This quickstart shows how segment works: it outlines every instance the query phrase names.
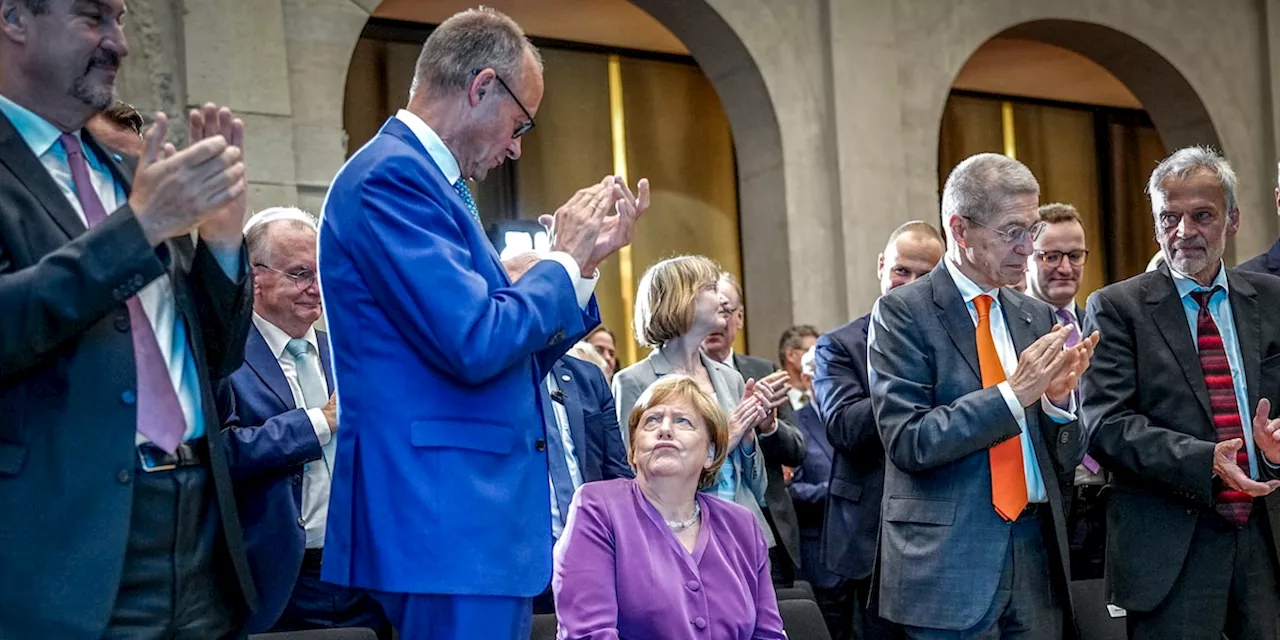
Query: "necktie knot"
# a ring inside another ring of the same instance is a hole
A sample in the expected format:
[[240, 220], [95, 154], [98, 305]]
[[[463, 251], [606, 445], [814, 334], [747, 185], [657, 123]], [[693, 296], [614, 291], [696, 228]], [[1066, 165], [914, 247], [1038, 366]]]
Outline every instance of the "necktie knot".
[[1212, 298], [1222, 287], [1215, 286], [1209, 289], [1204, 289], [1191, 292], [1190, 295], [1198, 304], [1202, 310], [1208, 308], [1209, 303]]
[[308, 353], [310, 345], [305, 339], [294, 338], [290, 340], [286, 345], [285, 350], [296, 359], [302, 359]]
[[990, 314], [990, 309], [993, 303], [993, 298], [988, 295], [984, 294], [977, 297], [973, 300], [979, 318], [988, 318]]
[[465, 179], [460, 177], [457, 181], [453, 183], [453, 188], [463, 202], [474, 219], [478, 222], [480, 221], [477, 207]]

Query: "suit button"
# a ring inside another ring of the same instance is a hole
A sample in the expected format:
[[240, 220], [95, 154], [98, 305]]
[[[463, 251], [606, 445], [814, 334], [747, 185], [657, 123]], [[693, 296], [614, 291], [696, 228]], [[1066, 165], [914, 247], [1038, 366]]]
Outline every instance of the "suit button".
[[131, 479], [131, 472], [127, 470], [123, 469], [118, 472], [117, 477], [118, 482], [122, 484], [128, 484]]
[[1069, 436], [1068, 432], [1064, 431], [1060, 433], [1060, 443], [1066, 445], [1069, 440]]
[[130, 319], [128, 314], [117, 314], [113, 320], [114, 327], [118, 332], [127, 333], [130, 329]]
[[535, 442], [535, 449], [540, 452], [545, 451], [546, 447], [546, 441], [543, 439], [537, 439]]
[[300, 475], [294, 475], [292, 478], [292, 484], [295, 486], [301, 485], [302, 479]]
[[297, 523], [299, 527], [304, 528], [306, 523], [304, 518], [300, 517], [297, 519]]
[[143, 277], [139, 274], [136, 274], [132, 280], [132, 285], [134, 289], [139, 289], [143, 287], [144, 281]]
[[700, 630], [704, 629], [707, 625], [705, 618], [701, 617], [697, 617], [691, 622]]
[[120, 397], [123, 404], [127, 405], [131, 405], [135, 404], [136, 400], [136, 393], [132, 390], [127, 390], [122, 392]]
[[696, 592], [700, 589], [700, 585], [698, 581], [694, 580], [689, 580], [686, 584], [687, 588], [692, 591]]
[[548, 344], [554, 344], [563, 341], [565, 338], [565, 333], [562, 329], [553, 334]]

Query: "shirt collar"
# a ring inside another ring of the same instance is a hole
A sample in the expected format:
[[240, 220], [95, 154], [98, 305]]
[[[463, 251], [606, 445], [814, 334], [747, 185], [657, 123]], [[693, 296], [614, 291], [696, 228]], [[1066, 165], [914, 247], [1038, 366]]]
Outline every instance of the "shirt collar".
[[1213, 288], [1214, 286], [1221, 287], [1224, 293], [1229, 293], [1228, 282], [1226, 276], [1226, 268], [1220, 260], [1218, 272], [1214, 280], [1208, 287], [1204, 287], [1190, 277], [1181, 273], [1170, 266], [1169, 270], [1180, 298], [1185, 298], [1191, 293], [1198, 290], [1208, 290]]
[[461, 170], [455, 157], [436, 132], [419, 117], [408, 110], [402, 109], [397, 112], [395, 117], [403, 123], [413, 132], [437, 166], [441, 170], [449, 184], [455, 184], [461, 176]]
[[725, 359], [721, 362], [726, 365], [735, 370], [737, 370], [734, 360], [734, 351], [732, 347], [731, 347]]
[[981, 295], [989, 295], [993, 300], [993, 305], [999, 306], [998, 288], [984, 291], [960, 270], [949, 257], [944, 257], [943, 261], [955, 284], [963, 300], [968, 304]]
[[[62, 133], [57, 127], [40, 116], [0, 94], [0, 111], [10, 122], [32, 151], [35, 156], [39, 158], [49, 151], [52, 146], [57, 143]], [[74, 135], [79, 136], [78, 130]]]
[[[253, 323], [261, 333], [271, 352], [278, 360], [286, 351], [286, 347], [292, 339], [287, 333], [255, 312], [252, 316]], [[319, 354], [318, 344], [314, 327], [313, 325], [302, 338]]]

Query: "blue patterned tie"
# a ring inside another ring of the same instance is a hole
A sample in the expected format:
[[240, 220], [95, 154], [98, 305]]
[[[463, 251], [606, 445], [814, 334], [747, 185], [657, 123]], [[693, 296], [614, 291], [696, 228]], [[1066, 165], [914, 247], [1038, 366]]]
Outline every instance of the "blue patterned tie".
[[466, 183], [465, 178], [459, 178], [453, 185], [454, 190], [459, 196], [476, 222], [480, 224], [480, 219], [477, 208], [471, 193]]
[[548, 389], [544, 383], [540, 393], [543, 404], [543, 413], [546, 435], [548, 462], [551, 483], [559, 509], [560, 525], [564, 526], [575, 489], [569, 469], [566, 454], [566, 448], [561, 438], [561, 431]]

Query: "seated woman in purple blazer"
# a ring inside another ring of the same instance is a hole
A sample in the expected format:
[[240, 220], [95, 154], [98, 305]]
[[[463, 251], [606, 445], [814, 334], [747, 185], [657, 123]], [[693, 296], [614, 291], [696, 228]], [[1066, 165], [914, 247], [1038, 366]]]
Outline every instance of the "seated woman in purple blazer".
[[637, 477], [583, 484], [575, 496], [564, 533], [555, 547], [553, 586], [561, 640], [650, 639], [678, 640], [683, 639], [737, 640], [785, 638], [770, 576], [766, 543], [755, 516], [745, 508], [697, 490], [714, 483], [726, 456], [727, 420], [720, 408], [689, 376], [669, 375], [658, 380], [644, 392], [629, 417], [630, 460]]

